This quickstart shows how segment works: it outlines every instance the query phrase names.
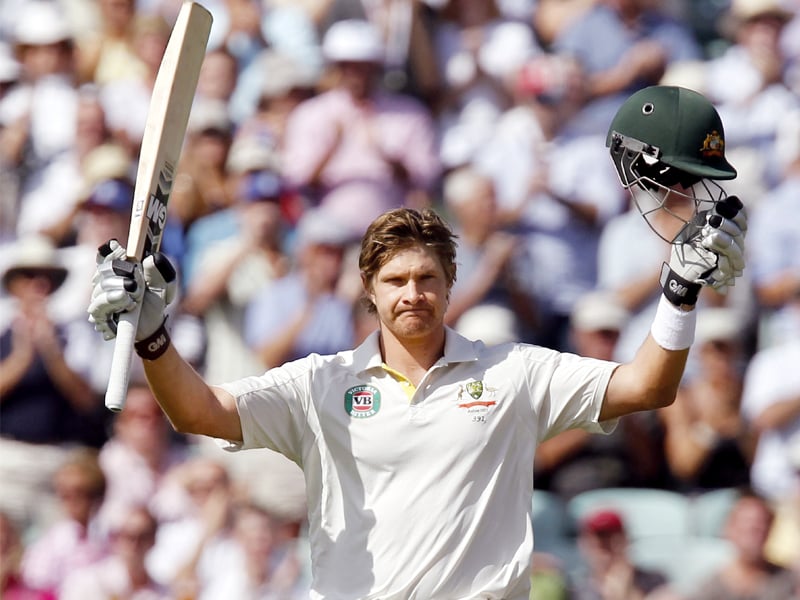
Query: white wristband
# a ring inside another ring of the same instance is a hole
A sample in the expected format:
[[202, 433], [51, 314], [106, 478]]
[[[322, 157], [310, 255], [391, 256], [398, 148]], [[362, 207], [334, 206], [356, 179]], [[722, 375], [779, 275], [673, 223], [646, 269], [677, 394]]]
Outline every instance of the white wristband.
[[658, 345], [667, 350], [682, 350], [690, 347], [694, 340], [696, 320], [696, 310], [685, 311], [674, 305], [661, 295], [654, 320], [651, 327], [650, 333]]

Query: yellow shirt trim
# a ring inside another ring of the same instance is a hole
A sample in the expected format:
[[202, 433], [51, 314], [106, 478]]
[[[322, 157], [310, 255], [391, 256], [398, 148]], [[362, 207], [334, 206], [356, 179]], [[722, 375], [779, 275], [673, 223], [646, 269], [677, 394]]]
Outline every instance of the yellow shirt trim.
[[383, 362], [382, 368], [396, 380], [401, 386], [407, 397], [410, 403], [416, 390], [415, 385], [405, 376], [401, 373], [393, 369], [384, 363]]

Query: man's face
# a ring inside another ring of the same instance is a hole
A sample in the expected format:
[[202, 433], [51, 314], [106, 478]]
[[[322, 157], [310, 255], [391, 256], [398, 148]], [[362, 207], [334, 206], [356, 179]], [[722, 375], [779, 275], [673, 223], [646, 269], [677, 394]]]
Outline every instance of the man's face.
[[396, 254], [376, 273], [370, 282], [365, 282], [369, 296], [376, 307], [378, 316], [383, 328], [387, 329], [399, 339], [409, 339], [420, 338], [435, 332], [441, 327], [447, 306], [448, 288], [444, 270], [436, 254], [425, 246], [415, 245]]

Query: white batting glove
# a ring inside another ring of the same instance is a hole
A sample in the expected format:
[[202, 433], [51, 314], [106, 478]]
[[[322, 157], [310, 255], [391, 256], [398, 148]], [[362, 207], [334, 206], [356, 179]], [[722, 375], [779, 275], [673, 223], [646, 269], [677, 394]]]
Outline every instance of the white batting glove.
[[661, 281], [665, 296], [675, 305], [692, 305], [696, 303], [701, 287], [707, 285], [723, 293], [735, 283], [735, 278], [741, 275], [744, 269], [744, 240], [747, 228], [747, 214], [742, 204], [736, 196], [731, 196], [717, 203], [712, 210], [701, 212], [680, 231], [673, 243], [670, 261], [662, 271]]
[[126, 251], [116, 240], [112, 240], [98, 249], [97, 266], [93, 280], [92, 298], [88, 308], [89, 320], [97, 331], [102, 334], [105, 340], [113, 339], [116, 335], [119, 314], [133, 310], [137, 305], [142, 304], [135, 339], [139, 341], [147, 338], [157, 331], [165, 321], [165, 309], [174, 298], [177, 288], [176, 271], [166, 256], [159, 252], [146, 257], [141, 264], [130, 262], [124, 259]]

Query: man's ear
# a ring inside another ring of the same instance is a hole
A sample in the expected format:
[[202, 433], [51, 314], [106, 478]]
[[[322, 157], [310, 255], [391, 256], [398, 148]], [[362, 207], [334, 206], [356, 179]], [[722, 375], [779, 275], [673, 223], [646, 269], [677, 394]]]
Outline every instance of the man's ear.
[[364, 292], [365, 296], [374, 304], [375, 303], [374, 294], [372, 288], [371, 282], [364, 272], [360, 273], [362, 285]]

